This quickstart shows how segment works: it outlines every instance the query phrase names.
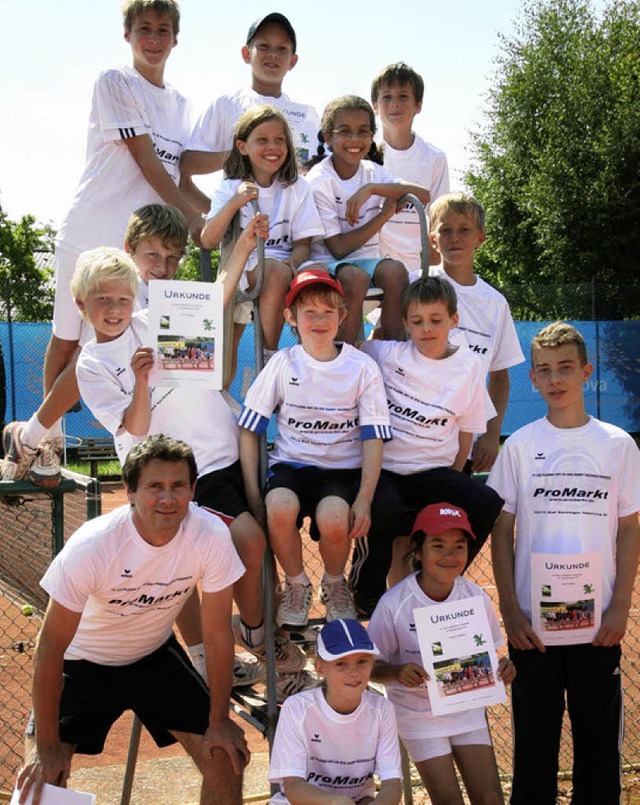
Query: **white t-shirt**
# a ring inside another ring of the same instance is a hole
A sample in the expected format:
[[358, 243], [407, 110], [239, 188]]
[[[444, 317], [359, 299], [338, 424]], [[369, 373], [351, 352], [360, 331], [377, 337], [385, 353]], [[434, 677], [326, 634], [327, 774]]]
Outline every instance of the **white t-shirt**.
[[[374, 772], [382, 782], [391, 779], [402, 779], [402, 773], [396, 724], [392, 705], [383, 697], [365, 690], [361, 702], [354, 712], [346, 715], [338, 713], [328, 705], [322, 688], [316, 688], [294, 695], [286, 700], [280, 713], [272, 750], [269, 773], [270, 782], [282, 784], [284, 777], [298, 777], [328, 793], [340, 794], [350, 797], [355, 803], [366, 796], [375, 797]], [[280, 791], [270, 801], [276, 805], [285, 805], [289, 802], [281, 785]]]
[[[229, 466], [239, 459], [238, 432], [234, 414], [221, 393], [216, 390], [195, 388], [186, 383], [172, 388], [159, 386], [150, 388], [151, 419], [148, 434], [162, 433], [185, 442], [192, 448], [200, 476]], [[141, 346], [149, 346], [147, 310], [133, 316], [130, 327], [120, 336], [112, 341], [101, 343], [92, 340], [83, 347], [77, 362], [76, 373], [81, 396], [95, 417], [114, 437], [115, 446], [120, 462], [124, 462], [129, 451], [142, 437], [131, 434], [122, 428], [123, 415], [132, 400], [135, 383], [135, 377], [130, 364], [135, 350]]]
[[[325, 238], [344, 233], [360, 228], [380, 212], [384, 199], [379, 196], [372, 196], [361, 206], [358, 222], [351, 226], [346, 219], [346, 203], [361, 186], [370, 183], [395, 183], [396, 179], [383, 167], [368, 160], [363, 160], [358, 167], [358, 171], [351, 179], [342, 180], [335, 171], [331, 157], [326, 157], [309, 171], [306, 178], [311, 186], [317, 208], [324, 227]], [[378, 232], [362, 246], [349, 254], [347, 258], [354, 259], [379, 258], [380, 254]], [[315, 261], [330, 261], [335, 260], [322, 238], [312, 241], [311, 259]]]
[[[420, 184], [430, 191], [431, 201], [435, 201], [439, 196], [449, 192], [449, 176], [447, 158], [444, 152], [414, 133], [414, 143], [407, 149], [398, 151], [385, 142], [383, 147], [384, 165], [391, 174], [405, 181]], [[408, 271], [419, 270], [421, 265], [420, 258], [420, 247], [421, 243], [420, 226], [417, 211], [408, 204], [402, 211], [393, 216], [384, 226], [380, 232], [380, 248], [381, 254], [397, 259], [404, 264]]]
[[278, 97], [260, 95], [249, 87], [239, 90], [233, 94], [220, 96], [200, 115], [186, 147], [189, 150], [218, 153], [231, 150], [233, 143], [233, 135], [238, 118], [247, 110], [256, 106], [269, 105], [279, 109], [284, 115], [291, 130], [299, 164], [307, 162], [316, 152], [320, 125], [316, 110], [311, 106], [293, 101], [284, 92]]
[[459, 449], [458, 437], [460, 432], [482, 433], [486, 430], [487, 408], [488, 401], [480, 361], [461, 346], [447, 358], [436, 360], [423, 356], [411, 341], [404, 342], [372, 340], [363, 343], [361, 349], [375, 360], [382, 373], [394, 438], [384, 446], [383, 468], [403, 475], [411, 474], [438, 467], [451, 467]]
[[[261, 212], [269, 216], [269, 236], [265, 243], [265, 257], [283, 261], [289, 258], [295, 241], [310, 237], [324, 237], [324, 230], [309, 185], [303, 177], [299, 177], [292, 185], [285, 186], [276, 180], [270, 187], [260, 187], [258, 201]], [[213, 218], [235, 194], [238, 187], [244, 180], [238, 179], [223, 179], [213, 194], [208, 219]], [[240, 211], [240, 226], [244, 230], [254, 216], [252, 205], [244, 205]], [[248, 258], [245, 268], [245, 273], [254, 269], [257, 263], [257, 254], [255, 250]], [[244, 274], [240, 284], [241, 291], [248, 286]]]
[[179, 178], [179, 160], [191, 130], [191, 116], [188, 101], [167, 83], [162, 89], [150, 83], [131, 67], [106, 70], [98, 76], [94, 89], [90, 116], [85, 169], [71, 207], [55, 240], [79, 251], [100, 246], [122, 247], [128, 220], [133, 211], [143, 205], [164, 202], [145, 180], [125, 141], [135, 136], [148, 135], [152, 139], [156, 154], [175, 183]]
[[150, 654], [169, 638], [175, 618], [197, 584], [201, 582], [203, 592], [213, 593], [227, 588], [243, 575], [244, 567], [235, 550], [228, 529], [216, 515], [191, 504], [176, 536], [163, 547], [150, 546], [137, 532], [129, 505], [123, 506], [106, 515], [88, 521], [76, 531], [53, 561], [41, 581], [41, 585], [52, 598], [71, 611], [82, 614], [78, 628], [65, 654], [65, 659], [82, 659], [105, 665], [126, 665]]
[[239, 426], [260, 434], [266, 431], [271, 414], [277, 409], [278, 436], [270, 456], [271, 463], [283, 462], [299, 465], [309, 465], [326, 469], [359, 469], [362, 465], [362, 441], [369, 439], [391, 439], [391, 432], [382, 378], [374, 361], [350, 345], [341, 343], [338, 356], [330, 361], [316, 361], [299, 345], [278, 351], [259, 374], [248, 391], [239, 421]]
[[546, 417], [522, 427], [506, 440], [487, 481], [505, 500], [504, 510], [517, 516], [515, 551], [515, 587], [519, 605], [526, 616], [531, 618], [530, 559], [532, 553], [577, 554], [596, 552], [601, 555], [603, 576], [602, 601], [603, 611], [609, 606], [615, 582], [615, 562], [618, 519], [640, 510], [640, 453], [633, 439], [620, 428], [593, 418], [584, 426], [576, 428], [557, 428]]
[[[415, 626], [414, 609], [441, 603], [428, 597], [418, 584], [417, 574], [412, 574], [385, 593], [376, 607], [368, 628], [369, 634], [381, 653], [381, 659], [390, 664], [401, 665], [410, 662], [423, 665]], [[397, 682], [388, 682], [385, 686], [388, 697], [395, 706], [400, 738], [431, 738], [451, 736], [486, 727], [485, 711], [482, 707], [440, 716], [432, 715], [428, 691], [425, 682], [416, 688], [409, 688]], [[446, 602], [454, 602], [480, 595], [484, 601], [495, 647], [503, 646], [504, 640], [491, 601], [482, 588], [463, 577], [458, 577]]]

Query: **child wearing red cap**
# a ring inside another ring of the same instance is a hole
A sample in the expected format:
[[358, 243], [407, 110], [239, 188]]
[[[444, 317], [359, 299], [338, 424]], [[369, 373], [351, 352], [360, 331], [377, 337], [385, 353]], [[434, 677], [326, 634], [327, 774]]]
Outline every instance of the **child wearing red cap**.
[[[316, 672], [325, 679], [322, 686], [293, 696], [285, 702], [279, 718], [270, 762], [269, 779], [281, 787], [271, 801], [274, 805], [305, 803], [352, 803], [384, 805], [398, 805], [401, 798], [401, 762], [393, 707], [388, 700], [367, 690], [373, 663], [379, 653], [364, 627], [356, 620], [345, 619], [328, 622], [319, 633], [316, 645]], [[379, 777], [380, 787], [376, 794], [373, 774]]]
[[[460, 507], [447, 502], [430, 504], [418, 514], [411, 533], [412, 558], [419, 570], [391, 589], [381, 598], [371, 618], [369, 632], [380, 652], [380, 660], [376, 662], [371, 678], [385, 684], [389, 698], [395, 706], [399, 733], [417, 769], [434, 805], [462, 805], [463, 800], [456, 774], [456, 766], [461, 775], [471, 801], [492, 804], [504, 803], [484, 708], [474, 708], [441, 716], [433, 716], [426, 683], [428, 675], [420, 663], [420, 653], [413, 611], [417, 608], [479, 596], [483, 597], [495, 647], [503, 645], [504, 640], [489, 598], [482, 588], [461, 576], [467, 562], [469, 541], [475, 538], [467, 513]], [[506, 657], [499, 661], [498, 675], [504, 683], [510, 683], [515, 675], [515, 667]]]
[[[344, 568], [351, 549], [351, 540], [366, 534], [371, 523], [371, 504], [380, 473], [383, 441], [391, 438], [385, 391], [380, 372], [374, 361], [350, 345], [333, 341], [346, 312], [342, 285], [325, 271], [311, 268], [296, 274], [286, 298], [285, 319], [297, 332], [300, 344], [278, 352], [260, 373], [248, 391], [240, 418], [240, 453], [247, 494], [252, 513], [262, 522], [266, 519], [273, 552], [285, 574], [285, 590], [276, 615], [277, 626], [296, 630], [307, 626], [313, 588], [304, 569], [299, 526], [305, 514], [313, 517], [325, 570], [320, 589], [328, 620], [356, 617], [352, 596], [344, 576]], [[258, 478], [258, 436], [266, 430], [272, 413], [277, 410], [278, 435], [272, 450], [264, 504]]]

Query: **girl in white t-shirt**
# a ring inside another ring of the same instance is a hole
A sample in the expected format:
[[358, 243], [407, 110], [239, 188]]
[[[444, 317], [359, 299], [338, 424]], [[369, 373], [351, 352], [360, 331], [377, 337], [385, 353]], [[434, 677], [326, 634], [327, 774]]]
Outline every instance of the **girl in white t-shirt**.
[[[485, 805], [500, 805], [504, 803], [484, 707], [478, 707], [441, 716], [432, 714], [426, 682], [429, 678], [422, 665], [413, 609], [480, 596], [483, 598], [495, 647], [502, 646], [504, 642], [490, 599], [480, 587], [461, 576], [467, 561], [469, 539], [475, 539], [466, 511], [452, 504], [443, 502], [429, 505], [418, 514], [411, 533], [412, 557], [418, 570], [388, 591], [380, 600], [371, 618], [369, 632], [379, 650], [381, 659], [375, 663], [372, 679], [385, 684], [388, 696], [395, 706], [399, 734], [416, 766], [433, 805], [463, 805], [463, 797], [457, 780], [456, 767], [460, 773], [471, 802], [481, 802]], [[498, 677], [508, 685], [515, 677], [515, 666], [505, 657], [499, 661]]]
[[[218, 246], [235, 215], [239, 213], [241, 229], [245, 229], [254, 215], [250, 202], [257, 201], [263, 214], [269, 217], [269, 235], [265, 242], [265, 273], [263, 289], [260, 298], [260, 312], [267, 357], [276, 351], [284, 322], [284, 299], [294, 272], [301, 264], [309, 259], [311, 238], [324, 236], [324, 231], [309, 186], [297, 173], [296, 156], [289, 127], [282, 113], [272, 106], [260, 106], [248, 110], [238, 118], [234, 134], [234, 145], [223, 167], [225, 176], [212, 196], [211, 207], [201, 235], [202, 246], [209, 248]], [[238, 287], [242, 290], [254, 288], [256, 279], [257, 252], [253, 251], [247, 262]], [[235, 326], [236, 346], [242, 333], [242, 327]], [[236, 324], [244, 325], [248, 319], [236, 317]]]
[[[415, 194], [424, 205], [429, 202], [429, 190], [419, 185], [399, 182], [383, 168], [373, 139], [376, 129], [374, 112], [366, 100], [357, 96], [343, 96], [331, 102], [324, 111], [319, 138], [321, 143], [308, 177], [325, 231], [324, 237], [312, 242], [311, 256], [313, 260], [327, 263], [330, 271], [341, 280], [347, 303], [347, 315], [340, 329], [340, 339], [353, 344], [358, 336], [362, 320], [362, 304], [370, 284], [383, 290], [381, 325], [384, 338], [404, 340], [400, 297], [408, 284], [408, 274], [403, 264], [380, 254], [378, 239], [379, 230], [395, 214], [399, 200], [407, 193]], [[326, 157], [323, 143], [329, 146], [331, 154]]]

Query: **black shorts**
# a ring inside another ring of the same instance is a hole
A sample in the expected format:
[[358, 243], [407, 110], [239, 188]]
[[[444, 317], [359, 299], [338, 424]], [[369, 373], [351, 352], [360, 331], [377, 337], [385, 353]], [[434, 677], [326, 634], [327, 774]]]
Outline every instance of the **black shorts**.
[[285, 463], [277, 463], [270, 467], [265, 488], [265, 495], [276, 488], [286, 488], [293, 492], [299, 500], [300, 508], [297, 527], [300, 527], [305, 516], [312, 517], [311, 538], [318, 541], [319, 535], [314, 518], [316, 509], [321, 500], [333, 496], [343, 499], [350, 507], [356, 498], [361, 476], [361, 469], [324, 469], [311, 466], [298, 467]]
[[208, 727], [210, 702], [208, 688], [173, 635], [166, 643], [149, 655], [131, 664], [123, 666], [105, 666], [82, 660], [65, 660], [64, 665], [64, 682], [60, 704], [59, 734], [62, 742], [76, 745], [76, 751], [85, 754], [98, 754], [102, 752], [107, 735], [114, 722], [127, 710], [133, 710], [160, 748], [177, 742], [168, 730], [173, 730], [203, 735]]
[[232, 519], [249, 510], [249, 506], [246, 498], [240, 461], [238, 460], [228, 467], [212, 472], [200, 477], [197, 481], [194, 494], [194, 501], [200, 506], [208, 508], [221, 515], [225, 520]]

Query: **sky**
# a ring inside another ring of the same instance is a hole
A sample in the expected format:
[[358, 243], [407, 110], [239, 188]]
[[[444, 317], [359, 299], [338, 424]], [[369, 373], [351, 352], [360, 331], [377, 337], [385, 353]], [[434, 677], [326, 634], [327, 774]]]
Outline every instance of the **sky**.
[[[280, 0], [273, 6], [253, 0], [225, 4], [220, 0], [181, 0], [182, 23], [178, 43], [167, 63], [165, 79], [191, 99], [197, 112], [219, 95], [249, 84], [250, 74], [239, 53], [251, 21], [271, 11], [283, 12], [293, 24], [298, 38], [299, 64], [286, 76], [283, 89], [295, 100], [315, 105], [320, 115], [327, 102], [341, 94], [359, 94], [369, 99], [371, 79], [387, 64], [404, 60], [424, 77], [426, 89], [423, 110], [415, 119], [415, 131], [448, 153], [452, 189], [462, 188], [462, 177], [469, 164], [470, 132], [479, 129], [499, 50], [498, 32], [509, 35], [519, 14], [520, 0], [460, 0], [454, 3], [431, 0], [363, 0], [296, 3], [291, 0]], [[28, 213], [58, 228], [68, 208], [84, 165], [88, 117], [94, 80], [102, 69], [131, 63], [129, 47], [123, 38], [120, 3], [116, 0], [0, 0], [3, 29], [0, 92], [0, 204], [12, 220]], [[211, 176], [200, 184], [208, 192], [216, 183]]]

